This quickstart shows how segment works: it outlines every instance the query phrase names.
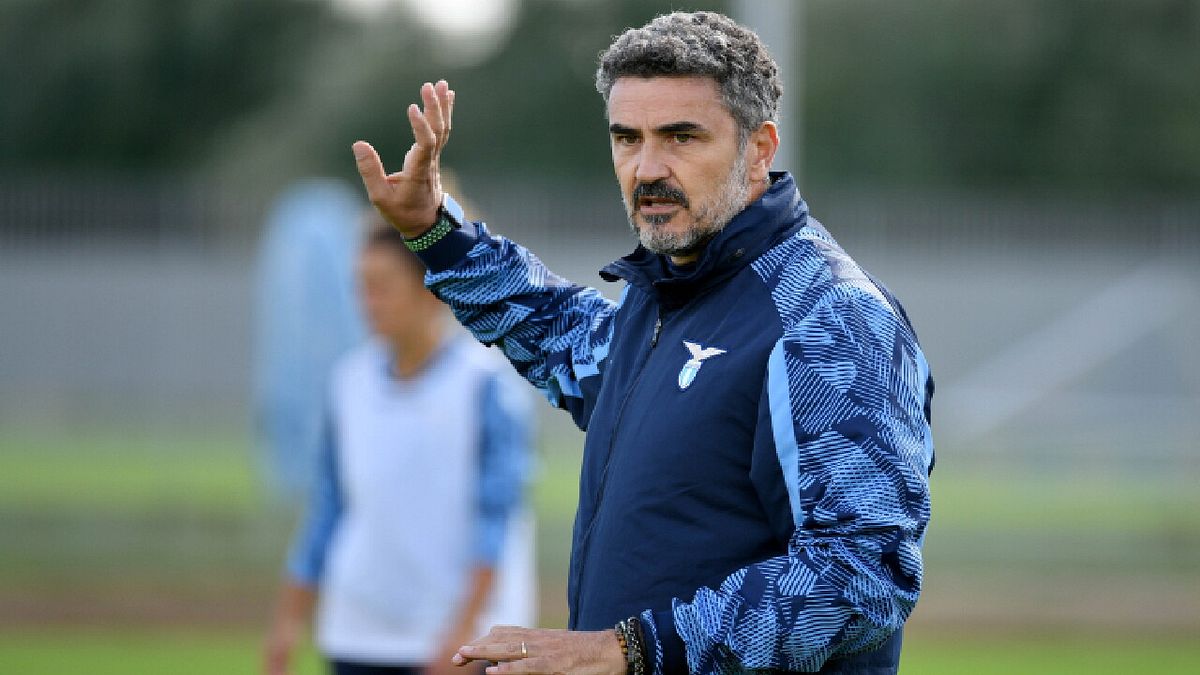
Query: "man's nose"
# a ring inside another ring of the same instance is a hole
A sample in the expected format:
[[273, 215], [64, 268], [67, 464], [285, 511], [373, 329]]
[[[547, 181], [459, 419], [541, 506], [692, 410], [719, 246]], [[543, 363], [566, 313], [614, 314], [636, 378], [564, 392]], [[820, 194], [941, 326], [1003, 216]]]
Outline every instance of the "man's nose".
[[666, 161], [665, 154], [653, 143], [648, 142], [643, 144], [639, 154], [635, 179], [642, 184], [665, 178], [670, 175], [670, 169]]

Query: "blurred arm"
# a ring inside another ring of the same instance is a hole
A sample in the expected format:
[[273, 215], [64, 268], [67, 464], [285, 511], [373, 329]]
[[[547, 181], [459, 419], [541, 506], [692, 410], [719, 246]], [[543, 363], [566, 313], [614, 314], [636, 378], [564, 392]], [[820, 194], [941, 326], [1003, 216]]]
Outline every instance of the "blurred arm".
[[286, 571], [291, 582], [302, 586], [316, 587], [324, 568], [328, 547], [344, 507], [334, 444], [334, 434], [331, 416], [327, 415], [311, 494], [305, 517], [294, 539], [287, 558]]
[[264, 672], [273, 675], [282, 675], [288, 672], [292, 653], [303, 637], [311, 620], [329, 544], [343, 509], [343, 500], [339, 482], [333, 436], [332, 425], [327, 416], [324, 437], [318, 456], [318, 462], [307, 512], [290, 549], [286, 565], [286, 575], [268, 637], [264, 662]]
[[263, 672], [269, 675], [285, 675], [290, 672], [291, 659], [296, 647], [302, 640], [314, 610], [317, 596], [316, 588], [286, 580], [281, 591], [268, 637], [264, 657]]
[[497, 373], [490, 378], [482, 389], [480, 403], [481, 421], [479, 455], [479, 484], [477, 490], [477, 515], [475, 537], [475, 561], [481, 567], [494, 567], [501, 558], [512, 517], [522, 506], [532, 464], [533, 414], [526, 392], [519, 388], [520, 382], [511, 376]]

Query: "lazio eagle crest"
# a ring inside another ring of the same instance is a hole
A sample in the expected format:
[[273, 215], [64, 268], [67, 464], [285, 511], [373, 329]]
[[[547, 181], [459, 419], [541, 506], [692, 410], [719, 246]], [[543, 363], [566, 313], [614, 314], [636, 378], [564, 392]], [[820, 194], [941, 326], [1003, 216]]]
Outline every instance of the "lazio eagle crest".
[[684, 365], [678, 375], [677, 383], [681, 391], [687, 389], [694, 381], [705, 360], [726, 353], [726, 350], [715, 348], [705, 348], [695, 342], [683, 341], [684, 346], [688, 349], [691, 357]]

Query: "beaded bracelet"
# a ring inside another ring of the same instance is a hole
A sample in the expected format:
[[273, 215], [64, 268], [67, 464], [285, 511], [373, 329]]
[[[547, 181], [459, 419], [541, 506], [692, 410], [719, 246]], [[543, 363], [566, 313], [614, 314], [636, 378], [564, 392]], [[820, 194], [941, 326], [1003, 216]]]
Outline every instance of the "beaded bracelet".
[[431, 228], [421, 235], [411, 240], [406, 239], [404, 243], [407, 248], [414, 252], [419, 252], [428, 249], [452, 231], [453, 225], [451, 221], [446, 215], [439, 211], [439, 216], [437, 221]]
[[615, 628], [627, 665], [627, 675], [646, 675], [646, 651], [639, 618], [635, 616], [619, 622]]

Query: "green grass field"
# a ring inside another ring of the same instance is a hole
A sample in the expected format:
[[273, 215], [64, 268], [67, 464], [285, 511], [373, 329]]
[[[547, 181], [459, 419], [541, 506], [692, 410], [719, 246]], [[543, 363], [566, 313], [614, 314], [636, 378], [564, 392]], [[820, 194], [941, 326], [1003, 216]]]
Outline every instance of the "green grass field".
[[[258, 647], [293, 515], [265, 497], [244, 440], [234, 433], [178, 439], [165, 434], [128, 437], [110, 432], [72, 435], [7, 434], [0, 442], [0, 673], [251, 673], [257, 671]], [[943, 465], [934, 480], [935, 518], [927, 545], [927, 589], [907, 633], [903, 673], [1200, 673], [1200, 519], [1200, 493], [1186, 471], [1129, 478], [1112, 470], [1063, 475], [1012, 467], [973, 472]], [[565, 619], [564, 583], [578, 464], [578, 438], [551, 428], [533, 498], [538, 512], [543, 625], [560, 626]], [[317, 657], [307, 652], [298, 673], [320, 673]]]
[[[64, 631], [8, 632], [0, 636], [0, 660], [5, 672], [31, 675], [77, 673], [101, 675], [121, 673], [191, 675], [254, 673], [259, 657], [257, 637], [243, 633], [146, 629], [115, 631], [73, 629]], [[907, 640], [901, 672], [917, 675], [1089, 675], [1122, 674], [1187, 675], [1196, 673], [1200, 662], [1200, 646], [1193, 641], [1097, 641], [1084, 638], [1047, 639], [1029, 638], [941, 640], [919, 635]], [[317, 658], [309, 649], [297, 659], [296, 675], [316, 675], [323, 671]]]

